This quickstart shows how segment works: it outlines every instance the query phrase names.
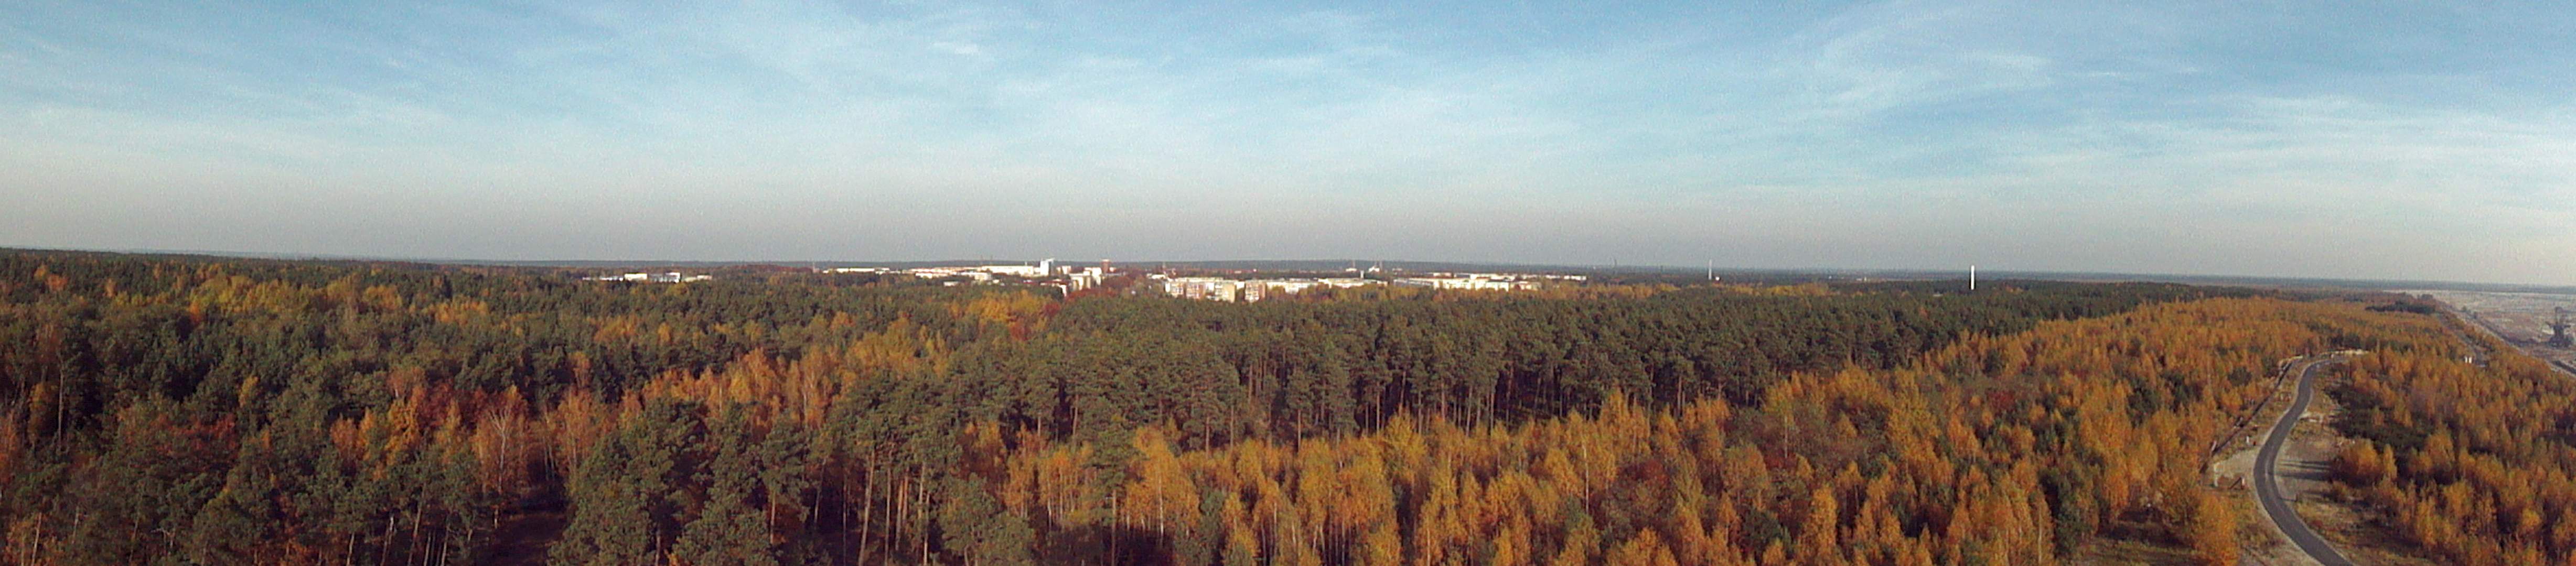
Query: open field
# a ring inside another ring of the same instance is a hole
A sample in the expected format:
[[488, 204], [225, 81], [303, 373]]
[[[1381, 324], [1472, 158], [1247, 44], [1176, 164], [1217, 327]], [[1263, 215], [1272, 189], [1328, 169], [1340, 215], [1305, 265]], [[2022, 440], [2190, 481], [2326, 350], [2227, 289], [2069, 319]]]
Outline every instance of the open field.
[[2465, 318], [2532, 355], [2552, 362], [2563, 371], [2576, 372], [2576, 350], [2551, 347], [2544, 344], [2550, 336], [2549, 324], [2557, 307], [2576, 311], [2576, 295], [2547, 293], [2454, 291], [2403, 291], [2409, 294], [2431, 297], [2460, 312]]

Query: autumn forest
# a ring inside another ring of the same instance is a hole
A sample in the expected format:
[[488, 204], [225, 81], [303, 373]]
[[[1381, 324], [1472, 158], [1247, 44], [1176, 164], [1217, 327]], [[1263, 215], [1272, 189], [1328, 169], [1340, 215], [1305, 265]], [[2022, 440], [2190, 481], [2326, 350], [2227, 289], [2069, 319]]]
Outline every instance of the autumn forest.
[[1615, 564], [1998, 565], [2079, 563], [2113, 542], [2152, 546], [2203, 564], [2237, 564], [2253, 515], [2210, 487], [2210, 459], [2274, 390], [2284, 360], [2331, 350], [2369, 351], [2328, 371], [2342, 435], [2331, 491], [2414, 555], [2441, 564], [2576, 564], [2576, 382], [2451, 319], [2396, 296], [2130, 283], [1990, 282], [1971, 294], [1941, 281], [1764, 285], [1586, 284], [1513, 292], [1358, 289], [1243, 304], [1161, 298], [1126, 280], [1068, 296], [1017, 285], [929, 285], [910, 278], [749, 269], [712, 281], [665, 285], [584, 281], [564, 269], [0, 251], [0, 564]]

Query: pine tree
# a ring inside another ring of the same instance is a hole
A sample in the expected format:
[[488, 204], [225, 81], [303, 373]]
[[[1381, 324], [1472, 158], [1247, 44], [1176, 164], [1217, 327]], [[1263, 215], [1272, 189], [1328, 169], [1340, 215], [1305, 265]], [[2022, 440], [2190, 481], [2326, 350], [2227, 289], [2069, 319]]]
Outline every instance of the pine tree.
[[998, 504], [979, 478], [951, 478], [946, 482], [947, 502], [940, 514], [940, 527], [945, 536], [942, 546], [969, 566], [1016, 566], [1036, 563], [1031, 548], [1035, 538], [1025, 519], [1012, 514]]
[[760, 446], [749, 430], [749, 424], [739, 408], [729, 408], [709, 423], [708, 438], [715, 451], [694, 480], [706, 487], [704, 503], [697, 509], [695, 517], [683, 526], [674, 548], [675, 555], [689, 562], [702, 565], [736, 565], [757, 566], [778, 564], [774, 556], [778, 549], [770, 533], [765, 514], [750, 501], [762, 488], [758, 470]]

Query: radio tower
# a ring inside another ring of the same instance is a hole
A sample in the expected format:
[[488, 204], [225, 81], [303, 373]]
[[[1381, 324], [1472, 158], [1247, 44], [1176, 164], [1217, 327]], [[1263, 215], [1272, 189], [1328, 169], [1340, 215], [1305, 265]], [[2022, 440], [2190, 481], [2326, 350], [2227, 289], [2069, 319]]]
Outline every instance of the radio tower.
[[2549, 325], [2552, 331], [2552, 335], [2548, 342], [2551, 347], [2566, 348], [2576, 347], [2576, 340], [2572, 340], [2568, 332], [2571, 325], [2570, 316], [2570, 311], [2564, 307], [2554, 308], [2554, 316]]

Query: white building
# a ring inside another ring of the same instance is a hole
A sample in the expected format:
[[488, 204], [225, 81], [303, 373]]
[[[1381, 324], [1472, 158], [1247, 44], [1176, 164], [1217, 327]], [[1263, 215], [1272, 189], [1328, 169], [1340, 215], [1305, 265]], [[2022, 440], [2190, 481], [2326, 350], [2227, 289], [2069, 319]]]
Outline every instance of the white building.
[[650, 273], [639, 272], [586, 278], [593, 281], [609, 281], [643, 283], [676, 283], [706, 281], [714, 279], [714, 276], [701, 274], [693, 275], [678, 272]]
[[909, 269], [905, 272], [917, 277], [927, 279], [933, 279], [949, 277], [963, 277], [978, 282], [988, 282], [992, 280], [993, 274], [974, 267], [929, 267]]
[[1313, 279], [1266, 279], [1245, 281], [1243, 285], [1243, 300], [1248, 302], [1299, 294], [1309, 289], [1324, 285], [1320, 281]]
[[1537, 289], [1537, 283], [1493, 274], [1468, 274], [1464, 276], [1452, 277], [1436, 277], [1404, 278], [1395, 280], [1394, 284], [1400, 285], [1426, 287], [1448, 290], [1483, 290], [1506, 291]]
[[1167, 295], [1184, 298], [1232, 302], [1242, 298], [1243, 281], [1212, 277], [1178, 277], [1165, 280], [1163, 286]]
[[1074, 271], [1068, 267], [1066, 289], [1068, 293], [1080, 291], [1100, 286], [1104, 283], [1107, 277], [1106, 269], [1097, 267], [1087, 268], [1078, 271]]
[[1047, 276], [1047, 268], [1039, 266], [1015, 265], [988, 265], [969, 269], [985, 272], [992, 275], [1006, 275], [1027, 278], [1034, 278]]

